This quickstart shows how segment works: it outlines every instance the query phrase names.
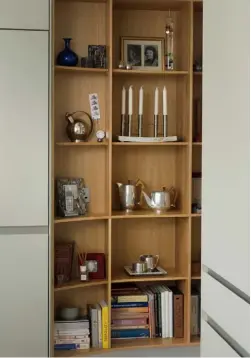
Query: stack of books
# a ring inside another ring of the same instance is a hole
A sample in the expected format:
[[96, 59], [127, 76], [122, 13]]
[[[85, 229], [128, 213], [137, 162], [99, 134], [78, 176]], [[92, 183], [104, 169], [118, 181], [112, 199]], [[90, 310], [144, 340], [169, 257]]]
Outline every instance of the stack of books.
[[134, 338], [153, 338], [157, 337], [166, 338], [183, 338], [184, 334], [184, 300], [183, 293], [175, 287], [169, 287], [164, 284], [160, 284], [148, 285], [140, 284], [136, 286], [123, 286], [112, 289], [112, 325], [111, 330], [112, 340]]
[[149, 308], [148, 297], [146, 294], [142, 293], [140, 289], [135, 286], [128, 286], [124, 285], [117, 288], [112, 289], [111, 317], [111, 336], [112, 340], [134, 338], [146, 338], [150, 337], [149, 320]]
[[79, 319], [81, 320], [67, 321], [55, 321], [54, 328], [54, 350], [65, 350], [86, 349], [90, 349], [90, 336], [89, 338], [90, 333], [89, 320], [87, 319]]

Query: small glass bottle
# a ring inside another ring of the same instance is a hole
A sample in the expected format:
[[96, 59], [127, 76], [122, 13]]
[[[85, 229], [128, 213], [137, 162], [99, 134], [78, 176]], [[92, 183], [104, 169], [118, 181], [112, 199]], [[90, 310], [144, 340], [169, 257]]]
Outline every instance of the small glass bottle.
[[170, 10], [169, 12], [169, 17], [168, 17], [165, 29], [166, 43], [166, 48], [165, 65], [165, 69], [168, 70], [174, 70], [174, 31], [173, 20], [170, 15]]

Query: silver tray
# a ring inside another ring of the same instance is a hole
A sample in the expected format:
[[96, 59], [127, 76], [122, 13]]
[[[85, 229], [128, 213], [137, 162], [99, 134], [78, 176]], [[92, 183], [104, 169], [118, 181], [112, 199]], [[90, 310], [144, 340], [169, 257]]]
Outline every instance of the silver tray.
[[169, 274], [165, 270], [158, 266], [159, 267], [156, 267], [155, 271], [147, 272], [143, 273], [139, 273], [132, 271], [132, 270], [131, 266], [124, 266], [124, 269], [128, 275], [133, 276], [158, 276], [165, 275]]

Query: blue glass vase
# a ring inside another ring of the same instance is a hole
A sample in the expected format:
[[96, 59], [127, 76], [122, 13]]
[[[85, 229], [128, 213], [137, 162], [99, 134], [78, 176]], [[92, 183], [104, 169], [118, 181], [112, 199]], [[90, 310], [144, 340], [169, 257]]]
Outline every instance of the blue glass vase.
[[71, 50], [70, 45], [71, 38], [63, 38], [63, 39], [65, 43], [65, 48], [58, 54], [57, 59], [57, 64], [61, 66], [76, 66], [78, 63], [78, 58], [77, 54], [73, 51]]

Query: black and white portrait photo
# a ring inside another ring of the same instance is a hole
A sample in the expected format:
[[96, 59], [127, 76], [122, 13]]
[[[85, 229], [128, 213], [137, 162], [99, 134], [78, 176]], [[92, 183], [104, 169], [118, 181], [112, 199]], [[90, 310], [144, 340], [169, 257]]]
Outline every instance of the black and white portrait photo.
[[131, 64], [132, 68], [133, 69], [137, 70], [152, 71], [156, 70], [163, 71], [164, 61], [163, 57], [164, 55], [164, 38], [159, 38], [125, 37], [121, 37], [121, 60], [127, 64]]
[[142, 65], [141, 60], [141, 45], [128, 44], [127, 49], [127, 58], [129, 63], [133, 66], [140, 66]]
[[158, 46], [144, 46], [144, 66], [158, 67]]

